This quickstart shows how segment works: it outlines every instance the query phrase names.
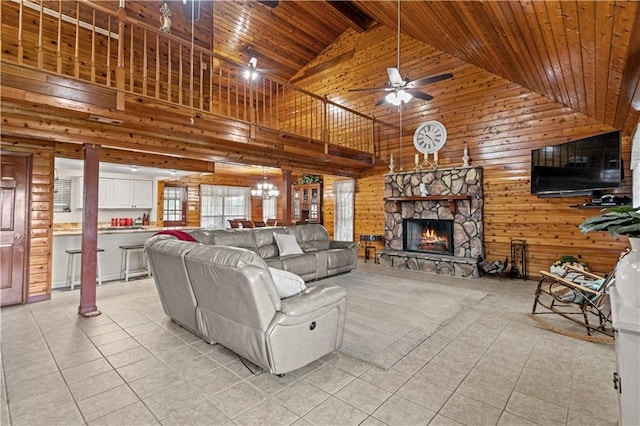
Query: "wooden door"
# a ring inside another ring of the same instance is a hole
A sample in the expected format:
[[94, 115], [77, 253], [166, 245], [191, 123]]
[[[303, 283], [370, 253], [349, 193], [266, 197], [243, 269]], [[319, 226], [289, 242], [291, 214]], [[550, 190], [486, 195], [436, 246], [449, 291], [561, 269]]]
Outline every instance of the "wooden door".
[[30, 185], [29, 178], [31, 174], [31, 158], [26, 156], [12, 155], [6, 152], [2, 152], [1, 159], [0, 200], [0, 305], [4, 306], [26, 302], [28, 254], [29, 244], [27, 236], [29, 235], [29, 189]]

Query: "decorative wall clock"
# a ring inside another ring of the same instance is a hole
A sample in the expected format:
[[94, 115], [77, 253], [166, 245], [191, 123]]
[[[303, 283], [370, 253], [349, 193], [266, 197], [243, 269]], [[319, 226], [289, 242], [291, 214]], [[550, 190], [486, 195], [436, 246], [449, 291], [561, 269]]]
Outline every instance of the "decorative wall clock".
[[439, 151], [445, 144], [447, 137], [447, 132], [445, 126], [439, 121], [432, 120], [421, 123], [417, 128], [414, 134], [414, 145], [419, 152], [430, 154]]

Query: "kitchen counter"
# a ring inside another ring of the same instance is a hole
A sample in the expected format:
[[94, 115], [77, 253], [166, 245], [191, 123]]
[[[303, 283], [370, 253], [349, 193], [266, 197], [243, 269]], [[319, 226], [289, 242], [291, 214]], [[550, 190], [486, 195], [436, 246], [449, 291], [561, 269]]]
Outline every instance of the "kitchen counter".
[[[158, 232], [164, 230], [180, 230], [187, 231], [196, 229], [200, 229], [197, 227], [160, 227], [147, 225], [145, 226], [138, 226], [106, 227], [98, 227], [98, 234], [112, 234], [133, 233], [154, 232]], [[61, 229], [53, 231], [53, 236], [78, 235], [82, 234], [82, 228], [71, 228], [69, 229]]]
[[[121, 261], [122, 251], [119, 246], [141, 244], [158, 232], [164, 230], [188, 230], [197, 229], [197, 227], [168, 227], [146, 226], [134, 226], [132, 227], [104, 227], [98, 230], [98, 247], [105, 250], [99, 256], [103, 282], [120, 279], [121, 273]], [[76, 228], [53, 230], [52, 289], [65, 287], [66, 283], [67, 254], [65, 250], [81, 248], [82, 229]], [[142, 253], [131, 258], [132, 269], [140, 269], [143, 265]]]

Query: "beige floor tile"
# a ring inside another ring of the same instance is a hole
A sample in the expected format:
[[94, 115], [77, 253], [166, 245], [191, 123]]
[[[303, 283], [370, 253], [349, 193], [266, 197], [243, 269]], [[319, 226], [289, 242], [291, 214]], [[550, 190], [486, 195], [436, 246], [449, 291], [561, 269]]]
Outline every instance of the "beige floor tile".
[[125, 383], [122, 379], [115, 371], [111, 370], [79, 381], [74, 383], [69, 384], [69, 388], [75, 400], [78, 401], [117, 387], [122, 385]]
[[414, 375], [417, 372], [427, 364], [428, 360], [421, 358], [413, 353], [410, 353], [395, 364], [394, 364], [392, 368], [397, 371], [400, 371], [410, 375]]
[[571, 381], [561, 382], [551, 379], [552, 373], [547, 373], [541, 376], [533, 376], [526, 374], [521, 375], [516, 385], [515, 390], [522, 394], [526, 395], [557, 405], [568, 407], [571, 394]]
[[361, 376], [360, 378], [370, 383], [390, 392], [394, 392], [402, 386], [411, 377], [409, 374], [399, 371], [394, 370], [393, 368], [385, 371], [377, 367], [373, 367]]
[[57, 389], [52, 391], [29, 398], [15, 402], [10, 402], [10, 408], [11, 418], [13, 422], [25, 423], [37, 417], [54, 416], [60, 408], [74, 402], [70, 393], [67, 389]]
[[126, 330], [131, 327], [132, 327], [153, 322], [146, 317], [141, 315], [132, 312], [131, 316], [121, 317], [120, 318], [120, 314], [112, 315], [114, 314], [110, 311], [108, 316], [123, 329]]
[[216, 426], [226, 424], [230, 424], [230, 420], [210, 402], [206, 400], [202, 400], [193, 405], [187, 407], [179, 411], [163, 420], [162, 424], [166, 426], [173, 425], [177, 426], [190, 425], [201, 425]]
[[142, 401], [158, 419], [162, 420], [176, 413], [185, 408], [203, 400], [202, 396], [197, 393], [195, 389], [185, 382], [175, 386], [173, 386]]
[[144, 426], [157, 424], [158, 421], [142, 402], [138, 401], [134, 403], [106, 415], [88, 423], [91, 426], [106, 425], [113, 426], [119, 426], [123, 425], [132, 426]]
[[58, 367], [53, 359], [54, 358], [48, 358], [39, 363], [31, 364], [25, 367], [11, 370], [5, 372], [4, 377], [7, 385], [14, 384], [30, 380], [34, 378], [53, 373], [58, 371]]
[[187, 380], [199, 393], [206, 397], [211, 396], [230, 387], [239, 383], [242, 379], [224, 367], [221, 367], [207, 372]]
[[6, 372], [19, 368], [24, 368], [29, 366], [33, 364], [37, 364], [43, 361], [50, 360], [52, 356], [48, 349], [43, 349], [37, 351], [31, 352], [24, 354], [15, 354], [9, 357], [3, 354], [3, 365]]
[[235, 374], [244, 379], [247, 379], [251, 377], [256, 374], [260, 374], [262, 371], [262, 369], [249, 361], [245, 359], [240, 360], [240, 359], [237, 355], [235, 360], [224, 364], [224, 367], [231, 371]]
[[372, 416], [368, 416], [363, 422], [361, 422], [359, 426], [385, 426], [386, 424]]
[[125, 331], [132, 336], [136, 337], [135, 336], [154, 331], [160, 330], [161, 328], [159, 325], [151, 321], [147, 322], [138, 324], [125, 328]]
[[[67, 426], [86, 425], [75, 403], [69, 403], [62, 406], [56, 407], [56, 409], [34, 418], [14, 420], [11, 424], [15, 426], [23, 426], [30, 425], [34, 426], [51, 425], [62, 425]], [[8, 422], [1, 424], [9, 424]]]
[[444, 388], [453, 392], [459, 385], [465, 377], [465, 373], [455, 370], [448, 369], [435, 364], [429, 363], [414, 375], [417, 378]]
[[61, 370], [65, 369], [82, 364], [98, 359], [102, 358], [103, 356], [97, 348], [92, 347], [87, 349], [81, 350], [77, 352], [68, 353], [54, 356], [56, 362]]
[[142, 399], [144, 399], [164, 391], [173, 387], [184, 385], [185, 381], [172, 371], [169, 369], [161, 369], [160, 371], [143, 377], [137, 380], [129, 382], [130, 386], [137, 395]]
[[229, 388], [224, 392], [219, 392], [208, 399], [212, 403], [228, 417], [232, 418], [240, 414], [250, 408], [256, 405], [265, 399], [262, 393], [244, 381]]
[[357, 377], [363, 374], [373, 366], [367, 362], [363, 361], [359, 359], [346, 354], [338, 353], [336, 359], [331, 362], [331, 365], [352, 375]]
[[294, 383], [300, 379], [296, 376], [292, 374], [286, 374], [281, 377], [269, 373], [264, 370], [262, 373], [254, 375], [245, 380], [250, 384], [262, 392], [265, 396], [269, 397]]
[[335, 394], [336, 397], [364, 412], [371, 415], [379, 406], [391, 396], [391, 393], [381, 388], [363, 380], [357, 378]]
[[298, 419], [298, 416], [277, 402], [271, 399], [269, 399], [258, 404], [233, 419], [233, 424], [240, 426], [265, 425], [290, 425]]
[[119, 327], [116, 323], [111, 322], [104, 324], [95, 326], [87, 327], [82, 327], [87, 336], [91, 338], [102, 335], [115, 332], [122, 331], [121, 327]]
[[66, 387], [65, 383], [60, 373], [57, 371], [25, 381], [7, 384], [7, 396], [9, 401], [19, 401], [52, 391], [57, 390], [65, 391]]
[[512, 389], [500, 386], [480, 379], [476, 379], [467, 377], [456, 390], [457, 393], [475, 400], [492, 406], [501, 410], [505, 407], [511, 393]]
[[568, 415], [567, 426], [614, 426], [619, 424], [617, 416], [615, 416], [606, 420], [599, 417], [595, 417], [588, 413], [574, 411], [570, 409]]
[[514, 389], [517, 383], [520, 374], [508, 369], [484, 362], [481, 362], [476, 365], [468, 375], [466, 379], [482, 381], [493, 384], [497, 386], [505, 387], [510, 389]]
[[420, 405], [432, 411], [437, 412], [444, 404], [451, 395], [452, 392], [442, 387], [430, 383], [418, 378], [414, 377], [402, 386], [395, 394]]
[[571, 392], [571, 399], [569, 405], [569, 409], [578, 412], [583, 413], [597, 419], [607, 422], [617, 418], [618, 413], [617, 402], [618, 395], [612, 386], [600, 389], [589, 386], [585, 386], [580, 383], [574, 383], [574, 387]]
[[115, 368], [119, 368], [124, 366], [130, 364], [146, 359], [153, 355], [143, 347], [136, 347], [107, 357], [108, 362]]
[[464, 424], [473, 425], [484, 425], [497, 424], [501, 414], [502, 410], [496, 408], [483, 403], [479, 402], [456, 393], [454, 393], [441, 410], [440, 414]]
[[99, 346], [118, 341], [118, 340], [127, 339], [130, 337], [126, 332], [122, 330], [118, 328], [119, 329], [107, 333], [94, 336], [90, 338], [93, 343], [97, 346]]
[[89, 362], [62, 370], [62, 374], [67, 383], [73, 383], [113, 369], [104, 357]]
[[123, 339], [108, 343], [98, 346], [98, 348], [103, 355], [107, 357], [124, 351], [136, 348], [141, 346], [138, 342], [131, 337], [128, 337]]
[[137, 397], [129, 387], [125, 385], [120, 386], [82, 400], [77, 403], [86, 421], [90, 422], [134, 403], [138, 401]]
[[158, 373], [162, 371], [171, 371], [166, 365], [156, 358], [151, 357], [125, 366], [117, 369], [118, 373], [128, 382], [132, 382], [139, 379], [155, 373]]
[[511, 396], [505, 410], [511, 413], [536, 423], [545, 424], [564, 424], [567, 419], [567, 414], [568, 408], [546, 402], [514, 391]]
[[440, 414], [437, 414], [431, 421], [428, 426], [457, 426], [462, 425], [462, 424], [454, 420]]
[[395, 395], [390, 398], [377, 410], [373, 414], [374, 417], [388, 425], [426, 425], [435, 416], [435, 412], [414, 403], [401, 397]]
[[205, 355], [201, 355], [195, 358], [179, 363], [173, 363], [168, 367], [171, 369], [184, 379], [188, 379], [216, 369], [220, 367], [220, 364]]
[[344, 402], [334, 397], [330, 397], [305, 415], [303, 419], [314, 425], [359, 425], [367, 416], [367, 414]]
[[[538, 424], [524, 418], [508, 412], [504, 411], [502, 414], [500, 419], [497, 426], [534, 426]], [[588, 423], [584, 423], [576, 426], [587, 426]]]
[[345, 372], [330, 365], [326, 365], [310, 374], [305, 377], [304, 380], [325, 391], [332, 394], [341, 389], [356, 378], [350, 374]]
[[299, 416], [303, 416], [331, 396], [331, 395], [303, 380], [297, 382], [274, 395], [274, 399]]
[[61, 340], [57, 338], [49, 344], [50, 350], [54, 357], [57, 357], [62, 355], [76, 353], [85, 350], [95, 348], [94, 343], [83, 333], [80, 335], [75, 335], [68, 339], [65, 335], [65, 339]]

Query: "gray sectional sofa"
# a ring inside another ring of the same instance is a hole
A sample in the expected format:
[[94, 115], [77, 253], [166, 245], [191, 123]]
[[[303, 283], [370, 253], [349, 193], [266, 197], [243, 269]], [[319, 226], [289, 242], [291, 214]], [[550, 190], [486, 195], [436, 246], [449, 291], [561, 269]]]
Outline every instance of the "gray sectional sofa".
[[[233, 229], [215, 230], [199, 229], [188, 232], [199, 242], [206, 245], [217, 245], [238, 247], [248, 249], [260, 255], [270, 267], [285, 270], [298, 275], [307, 281], [320, 279], [329, 276], [351, 271], [357, 267], [357, 247], [355, 242], [331, 241], [325, 227], [318, 224], [305, 224], [307, 225], [285, 226], [244, 229]], [[302, 254], [296, 254], [281, 256], [273, 233], [293, 235], [302, 251]]]

